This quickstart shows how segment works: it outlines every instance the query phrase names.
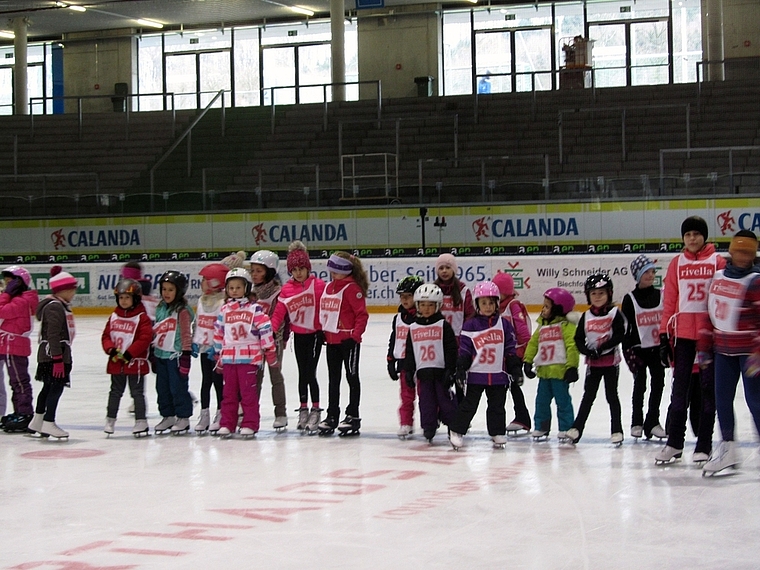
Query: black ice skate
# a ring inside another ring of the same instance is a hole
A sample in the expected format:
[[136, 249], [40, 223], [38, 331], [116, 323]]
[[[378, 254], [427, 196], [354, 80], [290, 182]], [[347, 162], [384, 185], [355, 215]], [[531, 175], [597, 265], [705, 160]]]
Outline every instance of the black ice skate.
[[360, 435], [361, 418], [357, 418], [347, 415], [341, 423], [337, 427], [340, 436], [347, 436]]
[[15, 414], [15, 413], [5, 417], [6, 419], [2, 429], [7, 433], [28, 433], [28, 427], [33, 417], [31, 414]]
[[328, 415], [323, 421], [318, 424], [319, 435], [322, 436], [332, 435], [338, 426], [338, 421], [337, 417]]

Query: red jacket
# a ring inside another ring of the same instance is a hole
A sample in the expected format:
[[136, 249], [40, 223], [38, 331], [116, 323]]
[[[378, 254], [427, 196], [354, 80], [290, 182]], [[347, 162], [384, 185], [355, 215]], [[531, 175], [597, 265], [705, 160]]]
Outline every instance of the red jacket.
[[[101, 338], [102, 346], [107, 355], [113, 348], [122, 353], [128, 352], [132, 359], [127, 363], [120, 359], [115, 360], [109, 357], [107, 367], [107, 373], [113, 375], [119, 374], [134, 375], [142, 375], [150, 372], [150, 366], [148, 360], [149, 350], [153, 336], [153, 328], [151, 320], [140, 302], [136, 307], [126, 310], [117, 306], [106, 324]], [[133, 334], [131, 344], [119, 346], [121, 338], [116, 330], [112, 330], [112, 318], [134, 319], [138, 322], [135, 329], [124, 334], [128, 335]]]
[[0, 294], [0, 354], [27, 357], [31, 355], [31, 344], [30, 337], [33, 326], [33, 320], [39, 301], [37, 290], [27, 290], [20, 295], [12, 297], [6, 293]]
[[326, 344], [338, 344], [350, 338], [360, 343], [368, 322], [369, 316], [366, 307], [366, 299], [361, 289], [351, 276], [329, 282], [326, 286], [324, 293], [330, 295], [335, 294], [344, 289], [340, 309], [338, 327], [341, 331], [337, 333], [324, 332]]
[[[702, 313], [685, 313], [679, 312], [679, 279], [678, 270], [680, 257], [693, 261], [705, 261], [716, 252], [713, 244], [707, 244], [695, 254], [690, 253], [685, 248], [681, 254], [673, 258], [669, 264], [663, 287], [663, 313], [660, 328], [660, 334], [666, 333], [677, 338], [697, 340], [702, 329], [709, 328], [709, 318], [706, 308], [706, 301], [709, 288], [709, 283], [704, 291], [695, 291], [695, 295], [704, 295], [705, 309]], [[726, 262], [723, 257], [718, 256], [716, 260], [716, 270], [724, 269]]]

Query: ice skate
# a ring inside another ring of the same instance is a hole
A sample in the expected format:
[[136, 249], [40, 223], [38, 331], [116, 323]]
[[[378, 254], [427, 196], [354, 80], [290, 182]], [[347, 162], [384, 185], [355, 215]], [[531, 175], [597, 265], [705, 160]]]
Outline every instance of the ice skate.
[[154, 426], [154, 433], [157, 435], [161, 435], [168, 432], [175, 423], [177, 418], [174, 416], [169, 416], [167, 417], [163, 417], [159, 423]]
[[68, 440], [69, 433], [62, 429], [54, 422], [43, 421], [42, 426], [40, 431], [41, 435], [56, 439], [60, 441], [63, 440]]
[[170, 430], [172, 435], [177, 436], [182, 435], [189, 432], [189, 418], [177, 418], [175, 423], [171, 426]]
[[429, 445], [433, 445], [433, 438], [434, 438], [436, 434], [436, 430], [424, 430], [424, 436], [426, 440], [427, 440]]
[[507, 441], [506, 435], [496, 435], [491, 437], [494, 450], [495, 449], [504, 449]]
[[397, 435], [399, 439], [404, 440], [411, 436], [414, 432], [413, 427], [409, 425], [401, 425], [397, 431]]
[[347, 436], [360, 435], [361, 419], [346, 415], [343, 421], [339, 424], [337, 428], [340, 436]]
[[318, 408], [312, 407], [309, 413], [306, 426], [305, 433], [311, 436], [317, 434], [319, 430], [322, 409]]
[[230, 430], [229, 429], [229, 428], [224, 427], [220, 427], [217, 431], [217, 435], [218, 435], [220, 439], [229, 439], [232, 435]]
[[276, 416], [273, 423], [273, 429], [278, 432], [285, 431], [288, 421], [287, 416]]
[[[463, 447], [463, 435], [453, 431], [449, 431], [449, 440], [454, 450], [457, 451]], [[432, 438], [430, 438], [431, 444], [432, 442]]]
[[31, 421], [28, 426], [27, 431], [34, 437], [41, 437], [40, 430], [41, 430], [44, 416], [44, 414], [40, 413], [35, 413]]
[[26, 433], [29, 431], [28, 427], [33, 419], [33, 415], [29, 414], [12, 414], [6, 417], [6, 422], [2, 429], [7, 433]]
[[507, 436], [511, 437], [515, 437], [519, 436], [526, 435], [530, 432], [529, 426], [515, 420], [510, 423], [506, 428], [506, 432]]
[[573, 439], [569, 436], [567, 431], [558, 431], [557, 436], [559, 443], [564, 444], [574, 444]]
[[133, 414], [134, 416], [135, 410], [135, 406], [133, 401], [129, 406], [128, 409], [128, 413]]
[[642, 437], [643, 435], [643, 426], [640, 425], [636, 425], [631, 427], [630, 434], [634, 439], [638, 439]]
[[252, 428], [245, 427], [241, 427], [243, 428], [240, 428], [239, 433], [242, 439], [253, 439], [256, 433]]
[[616, 432], [612, 434], [611, 435], [611, 442], [616, 448], [621, 447], [624, 440], [624, 436], [622, 432]]
[[114, 433], [115, 429], [115, 425], [116, 419], [114, 418], [107, 417], [105, 423], [103, 430], [107, 435], [107, 437], [109, 437]]
[[741, 463], [741, 459], [735, 441], [723, 441], [702, 468], [702, 477], [712, 477], [728, 469], [735, 471]]
[[309, 413], [308, 407], [303, 407], [296, 410], [299, 414], [296, 429], [302, 432], [307, 428]]
[[13, 414], [8, 414], [10, 415], [5, 415], [1, 417], [0, 418], [0, 428], [4, 428], [8, 420]]
[[338, 426], [338, 422], [337, 417], [331, 416], [328, 415], [323, 422], [318, 423], [318, 431], [320, 436], [332, 435]]
[[531, 432], [530, 434], [534, 441], [538, 442], [541, 441], [548, 441], [549, 431], [547, 430], [538, 430], [538, 429]]
[[697, 452], [695, 451], [692, 456], [692, 461], [696, 464], [701, 466], [707, 463], [710, 457], [709, 454], [702, 452]]
[[658, 424], [649, 431], [649, 433], [645, 434], [647, 441], [653, 437], [657, 437], [660, 441], [667, 438], [667, 434], [665, 430], [662, 426]]
[[676, 449], [668, 445], [662, 448], [655, 457], [655, 465], [664, 465], [669, 464], [674, 462], [682, 457], [683, 449]]
[[144, 419], [140, 420], [135, 420], [135, 424], [133, 428], [132, 433], [135, 438], [147, 437], [149, 434], [149, 428], [147, 420]]
[[201, 410], [198, 422], [194, 428], [194, 431], [199, 435], [203, 435], [209, 431], [210, 419], [210, 413], [208, 408]]
[[213, 419], [209, 425], [208, 430], [211, 435], [217, 435], [220, 429], [220, 425], [221, 415], [220, 411], [217, 411]]

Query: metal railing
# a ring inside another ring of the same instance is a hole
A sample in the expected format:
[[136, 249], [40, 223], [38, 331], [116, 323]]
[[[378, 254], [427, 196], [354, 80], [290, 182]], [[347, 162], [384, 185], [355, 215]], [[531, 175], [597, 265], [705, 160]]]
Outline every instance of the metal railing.
[[745, 151], [760, 150], [760, 146], [753, 145], [751, 146], [736, 146], [714, 147], [681, 148], [667, 149], [660, 149], [659, 154], [660, 196], [664, 195], [664, 181], [665, 177], [664, 173], [665, 155], [668, 154], [687, 153], [687, 158], [691, 158], [691, 153], [728, 152], [728, 165], [729, 169], [728, 176], [728, 184], [730, 189], [734, 190], [734, 176], [733, 153], [736, 151]]
[[[374, 195], [364, 197], [368, 199], [379, 198], [391, 199], [389, 178], [395, 179], [395, 194], [394, 198], [398, 198], [398, 182], [399, 162], [397, 154], [387, 153], [364, 153], [362, 154], [351, 154], [341, 155], [340, 169], [341, 173], [341, 200], [358, 200], [359, 186], [356, 184], [357, 180], [383, 180], [384, 195], [380, 196]], [[382, 158], [383, 164], [383, 169], [382, 173], [356, 174], [356, 159], [377, 158]], [[346, 196], [346, 181], [350, 179], [351, 187], [351, 196]], [[389, 158], [392, 158], [394, 169], [393, 174], [389, 176]], [[345, 166], [346, 160], [350, 160], [350, 174], [347, 175]]]
[[[30, 206], [30, 215], [32, 215], [32, 202], [36, 199], [42, 200], [42, 210], [45, 211], [45, 201], [49, 198], [58, 197], [52, 195], [48, 195], [47, 182], [50, 179], [94, 178], [94, 188], [96, 197], [100, 195], [100, 184], [98, 172], [52, 172], [50, 173], [24, 174], [17, 173], [6, 175], [0, 175], [0, 181], [4, 181], [17, 182], [25, 180], [33, 180], [38, 179], [42, 181], [41, 196], [35, 196], [31, 193], [24, 196], [10, 194], [3, 192], [0, 196], [3, 199], [13, 198], [27, 200]], [[73, 199], [75, 203], [79, 201], [80, 195], [77, 193], [58, 196], [59, 197], [69, 199]]]

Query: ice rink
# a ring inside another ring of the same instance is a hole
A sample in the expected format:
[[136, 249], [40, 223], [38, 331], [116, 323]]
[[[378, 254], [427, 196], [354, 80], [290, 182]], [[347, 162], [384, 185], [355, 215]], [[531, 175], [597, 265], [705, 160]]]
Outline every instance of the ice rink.
[[[109, 387], [100, 340], [106, 316], [78, 316], [71, 389], [65, 390], [58, 412], [58, 424], [72, 433], [69, 442], [55, 442], [1, 432], [2, 520], [0, 568], [77, 570], [145, 568], [178, 569], [270, 568], [277, 569], [576, 568], [757, 568], [760, 563], [760, 472], [755, 431], [741, 393], [737, 398], [737, 435], [745, 462], [736, 474], [706, 480], [691, 459], [695, 439], [689, 431], [683, 461], [657, 468], [652, 458], [661, 444], [630, 439], [631, 375], [622, 365], [620, 391], [626, 440], [617, 450], [609, 442], [609, 411], [601, 389], [582, 440], [576, 447], [557, 444], [555, 421], [550, 442], [535, 443], [526, 437], [510, 439], [505, 450], [494, 450], [486, 433], [484, 400], [460, 452], [452, 451], [443, 428], [430, 447], [419, 433], [406, 442], [397, 439], [398, 384], [387, 377], [385, 362], [391, 314], [372, 314], [362, 347], [362, 434], [351, 438], [301, 436], [295, 428], [296, 414], [291, 411], [289, 430], [275, 434], [269, 384], [265, 384], [261, 399], [262, 429], [255, 440], [222, 440], [209, 436], [152, 436], [138, 440], [132, 438], [129, 393], [123, 398], [115, 435], [107, 439], [102, 430]], [[295, 359], [288, 345], [284, 365], [290, 411], [298, 404]], [[158, 422], [153, 376], [148, 379], [149, 424]], [[525, 380], [527, 407], [533, 412], [536, 380]], [[199, 393], [200, 368], [194, 360], [190, 387]], [[570, 388], [576, 411], [582, 395], [582, 380]], [[319, 378], [326, 407], [327, 383], [323, 361]], [[669, 384], [661, 407], [664, 421]], [[508, 400], [508, 421], [513, 416]]]

